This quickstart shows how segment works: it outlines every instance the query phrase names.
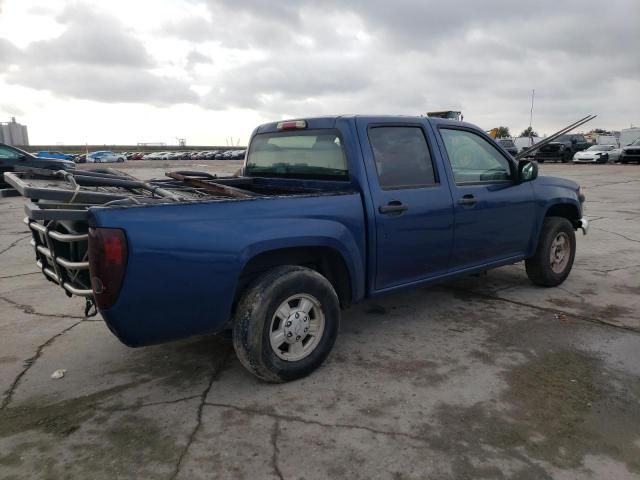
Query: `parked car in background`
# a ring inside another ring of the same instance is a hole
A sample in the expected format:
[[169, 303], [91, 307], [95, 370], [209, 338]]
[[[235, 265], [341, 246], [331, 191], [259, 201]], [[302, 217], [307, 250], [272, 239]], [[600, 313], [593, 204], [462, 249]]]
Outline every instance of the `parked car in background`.
[[624, 164], [628, 163], [630, 161], [635, 161], [640, 163], [640, 139], [636, 139], [633, 143], [622, 148], [620, 156], [620, 162]]
[[622, 147], [628, 146], [635, 142], [636, 140], [640, 139], [640, 127], [633, 127], [629, 128], [620, 130], [620, 135], [618, 140], [618, 144]]
[[[518, 149], [518, 152], [521, 152], [529, 148], [542, 140], [542, 137], [517, 137], [513, 139], [514, 143]], [[530, 155], [533, 157], [533, 153]]]
[[518, 153], [518, 149], [516, 145], [512, 139], [510, 138], [501, 138], [496, 140], [498, 144], [504, 148], [507, 152], [513, 156], [517, 155]]
[[39, 151], [34, 154], [35, 157], [42, 158], [59, 159], [64, 160], [68, 160], [73, 161], [75, 156], [70, 154], [66, 154], [58, 151]]
[[90, 153], [86, 157], [86, 163], [111, 163], [116, 162], [121, 163], [125, 161], [125, 157], [120, 153], [115, 153], [111, 151], [99, 151]]
[[620, 155], [620, 150], [614, 145], [593, 145], [587, 149], [576, 153], [573, 158], [573, 163], [601, 163], [614, 162], [618, 160]]
[[42, 157], [38, 157], [20, 149], [15, 147], [0, 143], [0, 188], [4, 188], [8, 186], [4, 183], [3, 173], [13, 171], [18, 167], [26, 167], [59, 170], [75, 171], [75, 163], [71, 160]]
[[587, 149], [591, 145], [582, 134], [567, 134], [559, 137], [554, 141], [543, 146], [535, 153], [535, 160], [542, 164], [545, 161], [560, 161], [564, 163], [569, 162], [577, 152]]

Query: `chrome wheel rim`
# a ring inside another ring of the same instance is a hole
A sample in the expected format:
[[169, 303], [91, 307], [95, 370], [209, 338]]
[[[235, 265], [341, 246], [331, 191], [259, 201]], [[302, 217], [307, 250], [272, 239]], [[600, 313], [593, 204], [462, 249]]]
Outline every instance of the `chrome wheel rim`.
[[275, 311], [270, 324], [269, 337], [272, 350], [280, 359], [287, 361], [298, 361], [308, 356], [314, 351], [322, 337], [325, 326], [325, 317], [319, 301], [310, 294], [296, 294], [283, 301]]
[[563, 232], [559, 232], [552, 242], [550, 250], [550, 265], [553, 272], [557, 274], [563, 273], [569, 261], [571, 251], [571, 247], [568, 235]]

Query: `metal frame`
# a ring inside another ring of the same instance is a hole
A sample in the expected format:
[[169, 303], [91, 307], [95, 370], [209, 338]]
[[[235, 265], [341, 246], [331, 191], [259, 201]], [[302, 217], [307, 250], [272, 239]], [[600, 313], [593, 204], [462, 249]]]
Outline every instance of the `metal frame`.
[[25, 217], [24, 222], [34, 234], [30, 243], [35, 248], [37, 259], [36, 264], [45, 275], [60, 286], [69, 294], [85, 297], [93, 297], [93, 290], [80, 283], [78, 279], [79, 272], [89, 270], [89, 263], [86, 257], [81, 261], [75, 261], [57, 254], [54, 242], [71, 243], [88, 242], [88, 234], [65, 234], [50, 229], [48, 224], [42, 224]]

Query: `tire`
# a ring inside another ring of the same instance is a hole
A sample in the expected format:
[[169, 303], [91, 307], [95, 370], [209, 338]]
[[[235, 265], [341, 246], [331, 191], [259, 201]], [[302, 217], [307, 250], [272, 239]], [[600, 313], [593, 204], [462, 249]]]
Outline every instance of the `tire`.
[[[557, 286], [564, 282], [571, 270], [575, 257], [576, 245], [575, 232], [571, 223], [565, 217], [545, 217], [535, 255], [525, 260], [526, 271], [529, 279], [534, 284], [547, 287]], [[558, 248], [562, 249], [561, 245], [568, 245], [569, 249], [562, 256], [562, 261], [558, 262]], [[556, 251], [555, 266], [551, 258], [552, 249]]]
[[546, 161], [543, 159], [538, 159], [537, 161], [540, 165], [540, 163], [544, 163]]
[[[340, 309], [337, 294], [329, 281], [314, 270], [297, 266], [280, 266], [269, 271], [258, 278], [244, 291], [235, 311], [233, 330], [233, 345], [239, 359], [245, 368], [262, 380], [275, 383], [291, 381], [308, 375], [322, 364], [330, 352], [337, 336], [340, 319]], [[301, 306], [303, 300], [313, 305], [305, 316]], [[316, 330], [317, 336], [307, 332], [307, 328]], [[273, 338], [278, 331], [282, 332], [280, 339]], [[283, 313], [275, 314], [282, 309]], [[299, 341], [293, 340], [302, 337]]]
[[117, 163], [124, 163], [124, 159], [122, 158], [118, 158], [117, 161]]
[[627, 164], [628, 162], [628, 160], [623, 156], [621, 156], [619, 161], [620, 161], [621, 164]]

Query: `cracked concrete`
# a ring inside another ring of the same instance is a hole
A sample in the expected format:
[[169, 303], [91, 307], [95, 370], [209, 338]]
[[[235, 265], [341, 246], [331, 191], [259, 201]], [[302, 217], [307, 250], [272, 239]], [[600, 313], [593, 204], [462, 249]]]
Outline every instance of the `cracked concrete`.
[[[233, 354], [230, 339], [213, 336], [132, 350], [119, 343], [100, 321], [83, 321], [83, 301], [70, 298], [36, 271], [22, 224], [22, 201], [14, 198], [0, 200], [0, 413], [0, 478], [76, 478], [80, 479], [145, 478], [188, 479], [211, 478], [367, 478], [555, 478], [640, 478], [640, 268], [639, 183], [640, 167], [611, 165], [596, 166], [543, 164], [541, 172], [573, 178], [586, 187], [588, 214], [597, 221], [588, 236], [579, 235], [575, 269], [561, 288], [547, 289], [531, 286], [520, 264], [440, 285], [383, 297], [346, 310], [336, 347], [324, 366], [308, 378], [285, 385], [263, 384], [245, 371]], [[135, 175], [156, 176], [171, 165], [129, 163]], [[236, 162], [210, 162], [210, 170], [229, 173], [237, 168]], [[50, 374], [61, 367], [68, 371], [62, 379], [52, 380]], [[181, 164], [173, 168], [203, 169]]]
[[65, 334], [81, 322], [76, 322], [48, 339], [36, 348], [35, 354], [24, 361], [24, 369], [18, 373], [8, 389], [8, 390], [3, 393], [3, 398], [0, 404], [0, 410], [8, 407], [12, 399], [14, 392], [19, 385], [22, 378], [42, 355], [44, 349], [50, 345], [59, 337]]

